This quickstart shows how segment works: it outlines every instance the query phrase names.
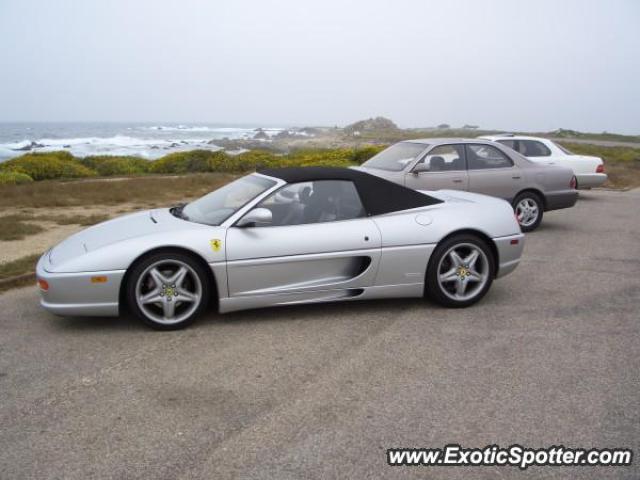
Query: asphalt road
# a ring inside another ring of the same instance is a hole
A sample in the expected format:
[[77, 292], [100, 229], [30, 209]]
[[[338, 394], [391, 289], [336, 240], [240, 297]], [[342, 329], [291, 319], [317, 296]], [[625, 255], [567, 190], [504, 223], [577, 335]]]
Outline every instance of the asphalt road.
[[[575, 209], [549, 213], [538, 231], [528, 235], [523, 263], [513, 274], [497, 282], [481, 304], [465, 310], [446, 310], [418, 300], [389, 301], [268, 309], [205, 318], [186, 331], [163, 333], [148, 330], [129, 318], [113, 319], [57, 318], [40, 310], [34, 288], [10, 291], [0, 296], [0, 479], [173, 479], [478, 478], [640, 478], [640, 191], [622, 193], [601, 191], [584, 193]], [[514, 467], [387, 467], [385, 452], [388, 447], [441, 447], [451, 442], [473, 447], [518, 443], [526, 446], [625, 447], [635, 449], [635, 464], [630, 467], [534, 467], [522, 473]]]

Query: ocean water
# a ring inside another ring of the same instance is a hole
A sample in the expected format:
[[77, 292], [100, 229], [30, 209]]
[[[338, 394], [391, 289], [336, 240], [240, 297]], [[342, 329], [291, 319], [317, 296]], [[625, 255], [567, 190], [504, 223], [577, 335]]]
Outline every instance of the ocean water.
[[232, 126], [201, 123], [195, 124], [163, 123], [0, 123], [0, 162], [28, 152], [44, 152], [58, 150], [66, 150], [79, 157], [94, 155], [133, 155], [148, 159], [154, 159], [172, 152], [196, 149], [219, 150], [214, 141], [224, 138], [235, 139], [253, 138], [257, 128], [262, 128], [269, 137], [285, 130], [284, 128], [264, 126]]

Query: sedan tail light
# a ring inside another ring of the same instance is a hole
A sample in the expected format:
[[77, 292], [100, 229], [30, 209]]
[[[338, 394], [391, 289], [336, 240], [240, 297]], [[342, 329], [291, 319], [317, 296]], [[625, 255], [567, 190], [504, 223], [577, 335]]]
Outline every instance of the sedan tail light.
[[599, 164], [596, 169], [596, 173], [605, 173], [604, 166], [604, 164]]
[[575, 176], [572, 176], [571, 180], [570, 181], [569, 188], [572, 189], [576, 189], [577, 185], [577, 180]]

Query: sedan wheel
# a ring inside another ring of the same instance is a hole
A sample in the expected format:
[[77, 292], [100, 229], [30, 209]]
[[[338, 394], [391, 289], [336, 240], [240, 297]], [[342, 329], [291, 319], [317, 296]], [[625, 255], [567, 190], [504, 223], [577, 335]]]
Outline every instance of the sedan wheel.
[[209, 292], [207, 278], [200, 265], [187, 255], [177, 254], [160, 254], [149, 258], [136, 265], [131, 274], [128, 291], [129, 304], [137, 315], [147, 324], [157, 329], [167, 330], [181, 328], [191, 323], [207, 303]]
[[495, 275], [494, 260], [491, 251], [483, 240], [471, 235], [461, 235], [452, 238], [437, 247], [432, 255], [427, 273], [427, 294], [439, 303], [447, 306], [458, 307], [468, 306], [480, 300], [487, 292]]
[[517, 197], [514, 203], [514, 208], [517, 220], [520, 225], [523, 232], [528, 232], [536, 229], [539, 225], [542, 219], [543, 213], [543, 207], [541, 201], [537, 194], [525, 192]]

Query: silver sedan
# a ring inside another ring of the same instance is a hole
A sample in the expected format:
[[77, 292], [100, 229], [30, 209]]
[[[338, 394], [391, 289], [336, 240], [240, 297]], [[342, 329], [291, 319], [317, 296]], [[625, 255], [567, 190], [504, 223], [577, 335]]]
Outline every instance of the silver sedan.
[[523, 232], [535, 230], [542, 221], [543, 212], [571, 207], [577, 202], [576, 178], [570, 168], [542, 165], [531, 161], [508, 147], [487, 140], [475, 139], [451, 139], [435, 138], [400, 142], [386, 149], [363, 164], [359, 169], [414, 189], [422, 190], [453, 189], [486, 194], [505, 199], [512, 204]]
[[174, 329], [188, 325], [211, 303], [222, 313], [243, 309], [280, 305], [381, 298], [430, 296], [435, 302], [452, 307], [466, 307], [484, 297], [494, 279], [515, 270], [523, 250], [523, 235], [507, 201], [461, 191], [419, 192], [353, 169], [313, 167], [267, 170], [244, 177], [186, 205], [135, 213], [94, 226], [70, 237], [43, 255], [36, 268], [44, 309], [59, 315], [92, 315], [115, 316], [127, 307], [149, 326], [159, 329]]

